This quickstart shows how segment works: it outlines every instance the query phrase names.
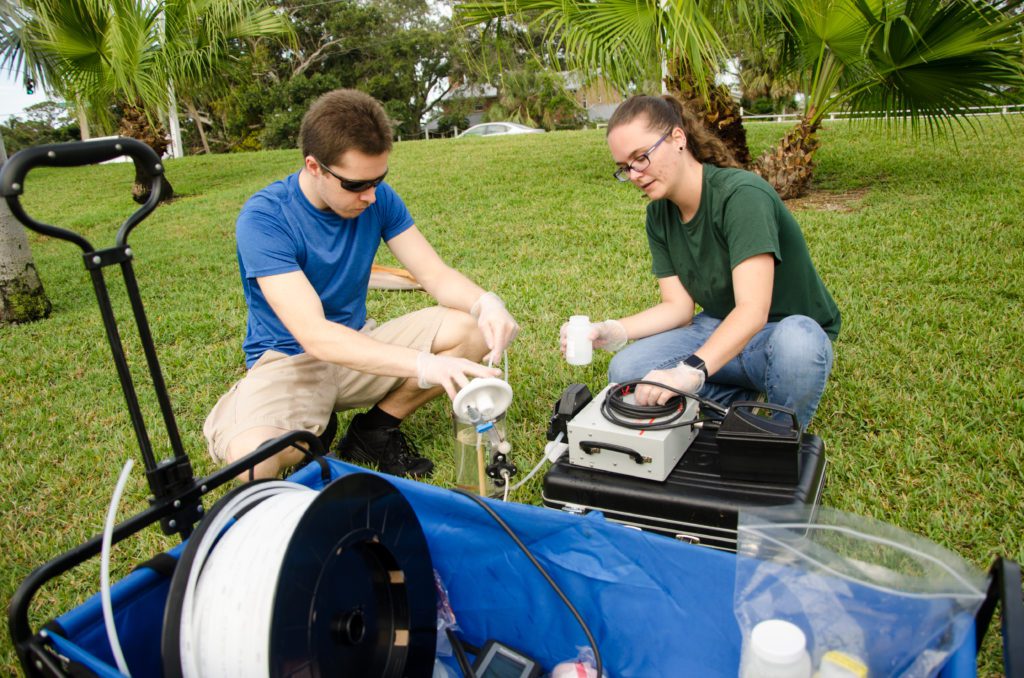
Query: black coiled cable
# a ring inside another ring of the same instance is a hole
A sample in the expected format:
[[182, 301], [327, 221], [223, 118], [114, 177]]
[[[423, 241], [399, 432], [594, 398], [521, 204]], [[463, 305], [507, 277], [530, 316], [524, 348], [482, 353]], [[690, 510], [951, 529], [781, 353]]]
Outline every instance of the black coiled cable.
[[[715, 402], [693, 393], [683, 391], [661, 383], [642, 380], [635, 380], [619, 384], [610, 389], [601, 407], [601, 413], [609, 421], [624, 428], [648, 430], [662, 430], [713, 421], [718, 422], [728, 410]], [[634, 392], [638, 385], [650, 385], [670, 391], [676, 394], [662, 405], [653, 405], [643, 406], [625, 401], [625, 396]], [[686, 410], [686, 398], [695, 400], [706, 408], [719, 414], [718, 417], [699, 416], [693, 419], [679, 421]], [[659, 420], [651, 423], [636, 422], [636, 419]]]

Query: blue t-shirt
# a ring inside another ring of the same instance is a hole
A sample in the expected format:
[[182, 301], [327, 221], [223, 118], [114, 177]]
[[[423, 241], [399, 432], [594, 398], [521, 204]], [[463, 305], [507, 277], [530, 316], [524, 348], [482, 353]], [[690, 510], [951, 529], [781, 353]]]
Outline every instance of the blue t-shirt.
[[386, 242], [413, 226], [413, 220], [402, 200], [387, 183], [381, 183], [376, 190], [376, 202], [355, 218], [344, 218], [329, 210], [318, 210], [301, 192], [298, 172], [274, 183], [252, 196], [243, 207], [236, 223], [237, 252], [243, 288], [248, 310], [247, 334], [243, 345], [247, 366], [251, 367], [265, 351], [271, 349], [290, 355], [302, 354], [303, 348], [280, 321], [264, 297], [256, 278], [298, 271], [303, 272], [319, 296], [327, 319], [357, 330], [363, 327], [366, 317], [366, 297], [372, 262], [381, 242]]

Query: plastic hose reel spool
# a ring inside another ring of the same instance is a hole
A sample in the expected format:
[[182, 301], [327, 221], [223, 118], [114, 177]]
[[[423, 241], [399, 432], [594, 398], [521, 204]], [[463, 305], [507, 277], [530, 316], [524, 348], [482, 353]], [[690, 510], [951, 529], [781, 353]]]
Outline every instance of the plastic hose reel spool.
[[467, 421], [474, 421], [469, 412], [470, 407], [479, 413], [481, 421], [493, 421], [502, 415], [512, 403], [513, 393], [511, 386], [505, 381], [497, 378], [476, 378], [471, 381], [457, 393], [453, 401], [453, 410], [457, 418]]
[[[325, 487], [305, 512], [289, 541], [277, 582], [269, 638], [269, 675], [420, 677], [432, 676], [436, 638], [436, 592], [429, 550], [419, 522], [411, 506], [390, 482], [371, 473], [356, 473], [342, 477]], [[187, 544], [172, 579], [164, 622], [162, 650], [165, 676], [181, 676], [179, 634], [183, 591], [197, 548], [216, 505]]]

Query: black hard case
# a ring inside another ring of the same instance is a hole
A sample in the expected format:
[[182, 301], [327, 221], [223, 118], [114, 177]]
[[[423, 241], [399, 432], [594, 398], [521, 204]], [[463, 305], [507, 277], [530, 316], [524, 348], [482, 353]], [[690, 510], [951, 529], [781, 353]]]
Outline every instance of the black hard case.
[[659, 482], [579, 467], [569, 463], [567, 455], [553, 465], [544, 479], [542, 497], [545, 506], [573, 512], [601, 511], [608, 519], [690, 542], [734, 552], [736, 548], [738, 511], [743, 508], [782, 505], [819, 505], [824, 485], [826, 461], [823, 442], [816, 435], [804, 434], [801, 440], [798, 484], [792, 484], [723, 479], [719, 472], [719, 452], [713, 431], [703, 430], [697, 437], [667, 479]]

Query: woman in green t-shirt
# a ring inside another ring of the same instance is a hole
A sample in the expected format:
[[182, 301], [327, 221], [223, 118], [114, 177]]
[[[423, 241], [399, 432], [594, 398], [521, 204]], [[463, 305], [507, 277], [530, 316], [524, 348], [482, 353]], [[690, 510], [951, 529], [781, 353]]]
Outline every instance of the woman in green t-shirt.
[[[631, 316], [592, 324], [591, 337], [596, 347], [615, 351], [636, 340], [613, 358], [608, 373], [612, 383], [644, 379], [701, 395], [724, 404], [765, 393], [768, 401], [794, 410], [803, 429], [815, 413], [832, 366], [832, 343], [840, 329], [840, 311], [813, 266], [800, 228], [773, 188], [757, 175], [739, 168], [726, 147], [671, 97], [635, 96], [620, 105], [608, 123], [607, 139], [619, 181], [630, 181], [649, 197], [646, 230], [662, 302]], [[639, 385], [635, 393], [638, 404], [663, 404], [674, 393], [657, 387]]]

